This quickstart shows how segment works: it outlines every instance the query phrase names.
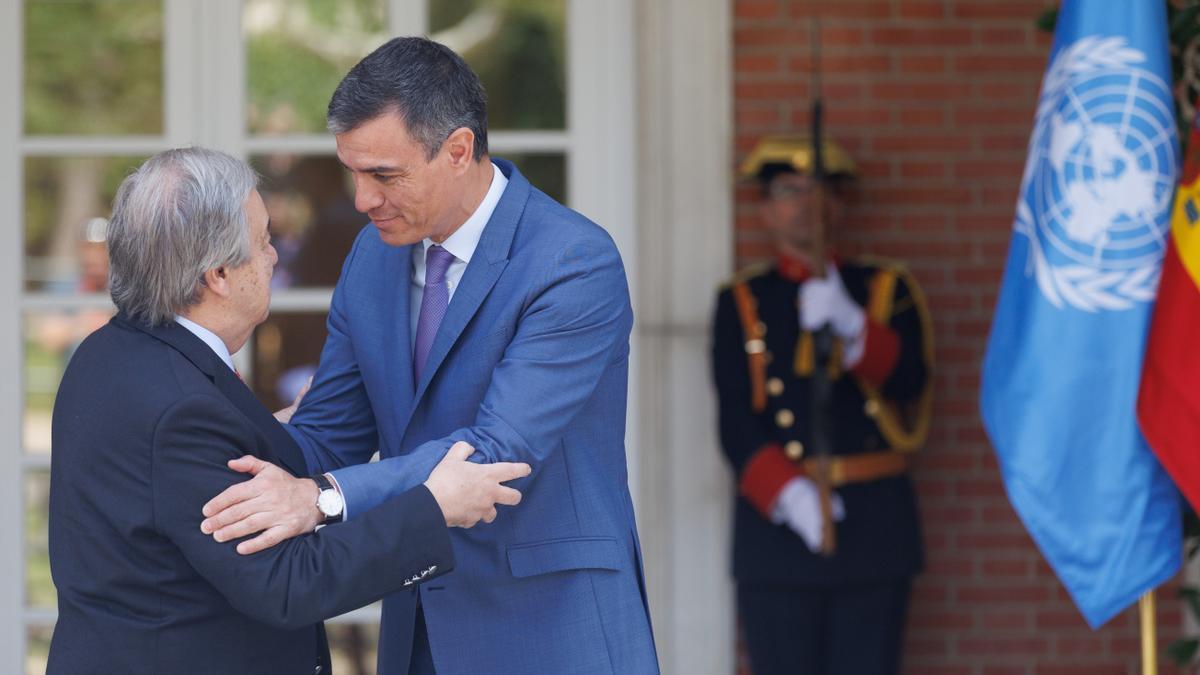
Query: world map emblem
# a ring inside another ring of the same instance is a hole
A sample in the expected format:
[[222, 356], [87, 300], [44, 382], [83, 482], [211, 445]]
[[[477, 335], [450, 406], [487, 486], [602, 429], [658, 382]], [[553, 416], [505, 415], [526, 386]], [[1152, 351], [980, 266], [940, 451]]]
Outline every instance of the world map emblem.
[[1088, 36], [1062, 48], [1053, 60], [1044, 79], [1020, 193], [1014, 231], [1029, 238], [1030, 263], [1041, 294], [1058, 309], [1068, 306], [1088, 312], [1124, 310], [1154, 300], [1168, 231], [1171, 201], [1177, 177], [1178, 153], [1171, 89], [1161, 78], [1140, 65], [1147, 61], [1144, 52], [1130, 46], [1124, 37]]

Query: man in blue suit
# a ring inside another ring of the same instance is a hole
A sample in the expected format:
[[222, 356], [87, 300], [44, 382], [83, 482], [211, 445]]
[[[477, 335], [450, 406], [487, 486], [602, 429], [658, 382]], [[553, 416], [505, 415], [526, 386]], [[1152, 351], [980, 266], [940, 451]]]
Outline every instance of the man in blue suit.
[[[622, 262], [613, 241], [601, 228], [538, 191], [510, 163], [488, 157], [485, 94], [475, 74], [451, 49], [422, 38], [398, 38], [378, 48], [350, 71], [332, 96], [328, 116], [340, 159], [354, 179], [357, 208], [371, 218], [346, 260], [330, 309], [327, 340], [314, 381], [289, 427], [313, 471], [330, 471], [343, 492], [349, 523], [419, 482], [453, 443], [464, 440], [477, 449], [476, 462], [523, 461], [533, 465], [533, 475], [520, 482], [524, 502], [499, 524], [453, 534], [457, 571], [410, 593], [385, 598], [380, 653], [380, 673], [656, 673], [657, 665], [647, 606], [624, 448], [629, 336], [633, 320]], [[256, 473], [255, 479], [219, 495], [206, 507], [207, 527], [220, 540], [259, 532], [276, 521], [263, 515], [291, 479], [250, 458], [233, 466]], [[273, 544], [286, 526], [245, 543], [250, 551]], [[382, 461], [366, 463], [377, 448]]]
[[[238, 555], [232, 542], [216, 544], [200, 530], [201, 508], [210, 496], [242, 478], [226, 469], [227, 461], [249, 454], [308, 475], [300, 448], [238, 378], [230, 359], [267, 315], [275, 252], [269, 240], [267, 213], [249, 166], [222, 153], [193, 148], [156, 154], [120, 186], [109, 230], [112, 294], [120, 314], [81, 343], [64, 374], [54, 408], [49, 537], [51, 569], [58, 591], [59, 615], [49, 654], [49, 675], [328, 674], [330, 663], [321, 620], [437, 578], [455, 564], [445, 524], [468, 525], [494, 512], [494, 501], [514, 502], [520, 496], [498, 482], [528, 474], [528, 466], [482, 466], [464, 461], [471, 448], [461, 443], [426, 480], [345, 525], [305, 535], [253, 556]], [[292, 497], [306, 504], [310, 530], [317, 523], [318, 478], [296, 480]]]

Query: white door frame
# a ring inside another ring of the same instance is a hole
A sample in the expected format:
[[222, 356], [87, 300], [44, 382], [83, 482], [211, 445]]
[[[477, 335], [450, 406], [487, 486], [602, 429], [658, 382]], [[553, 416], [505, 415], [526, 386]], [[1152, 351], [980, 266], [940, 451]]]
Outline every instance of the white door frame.
[[0, 603], [0, 672], [24, 673], [25, 612], [24, 607], [24, 509], [21, 422], [23, 372], [20, 309], [20, 292], [23, 274], [23, 186], [21, 153], [17, 151], [22, 122], [22, 79], [21, 64], [23, 15], [18, 0], [4, 0], [0, 7], [0, 93], [9, 103], [0, 108], [0, 160], [0, 306], [7, 315], [0, 322], [0, 353], [7, 376], [0, 378], [0, 428], [5, 430], [7, 440], [0, 449], [1, 464], [8, 469], [0, 472], [0, 532]]
[[637, 245], [645, 254], [639, 261], [639, 341], [642, 346], [642, 368], [633, 385], [641, 394], [640, 448], [642, 541], [662, 672], [725, 675], [734, 673], [734, 609], [729, 548], [733, 482], [716, 442], [716, 406], [710, 383], [708, 351], [711, 310], [718, 283], [729, 275], [732, 262], [732, 3], [685, 0], [640, 0], [637, 11], [639, 219]]

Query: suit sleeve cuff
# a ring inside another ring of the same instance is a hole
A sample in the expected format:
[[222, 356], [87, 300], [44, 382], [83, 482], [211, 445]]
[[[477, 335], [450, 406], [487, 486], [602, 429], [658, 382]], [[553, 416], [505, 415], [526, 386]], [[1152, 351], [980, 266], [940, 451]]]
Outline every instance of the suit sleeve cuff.
[[766, 518], [771, 518], [773, 505], [785, 485], [800, 473], [793, 463], [788, 460], [778, 445], [772, 444], [763, 447], [752, 456], [743, 468], [739, 482], [739, 493]]
[[370, 510], [378, 506], [388, 498], [388, 494], [382, 494], [372, 485], [374, 463], [347, 467], [329, 472], [331, 478], [341, 491], [343, 499], [343, 521], [349, 521], [352, 514], [357, 515]]
[[333, 473], [327, 472], [324, 475], [328, 478], [336, 490], [338, 494], [342, 499], [343, 505], [343, 509], [342, 518], [343, 522], [349, 518], [349, 511], [346, 505], [345, 494], [336, 476]]
[[861, 359], [851, 371], [878, 387], [883, 385], [894, 369], [898, 361], [900, 353], [900, 340], [894, 329], [869, 319], [866, 330], [864, 353]]

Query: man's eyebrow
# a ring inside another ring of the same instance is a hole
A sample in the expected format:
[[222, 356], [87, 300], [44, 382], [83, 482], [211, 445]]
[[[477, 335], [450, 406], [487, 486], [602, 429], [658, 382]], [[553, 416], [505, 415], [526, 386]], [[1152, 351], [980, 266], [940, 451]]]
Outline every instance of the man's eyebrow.
[[[401, 169], [395, 166], [382, 165], [363, 169], [357, 172], [362, 173], [400, 173]], [[357, 171], [342, 162], [339, 157], [338, 161], [347, 171], [354, 172]]]

